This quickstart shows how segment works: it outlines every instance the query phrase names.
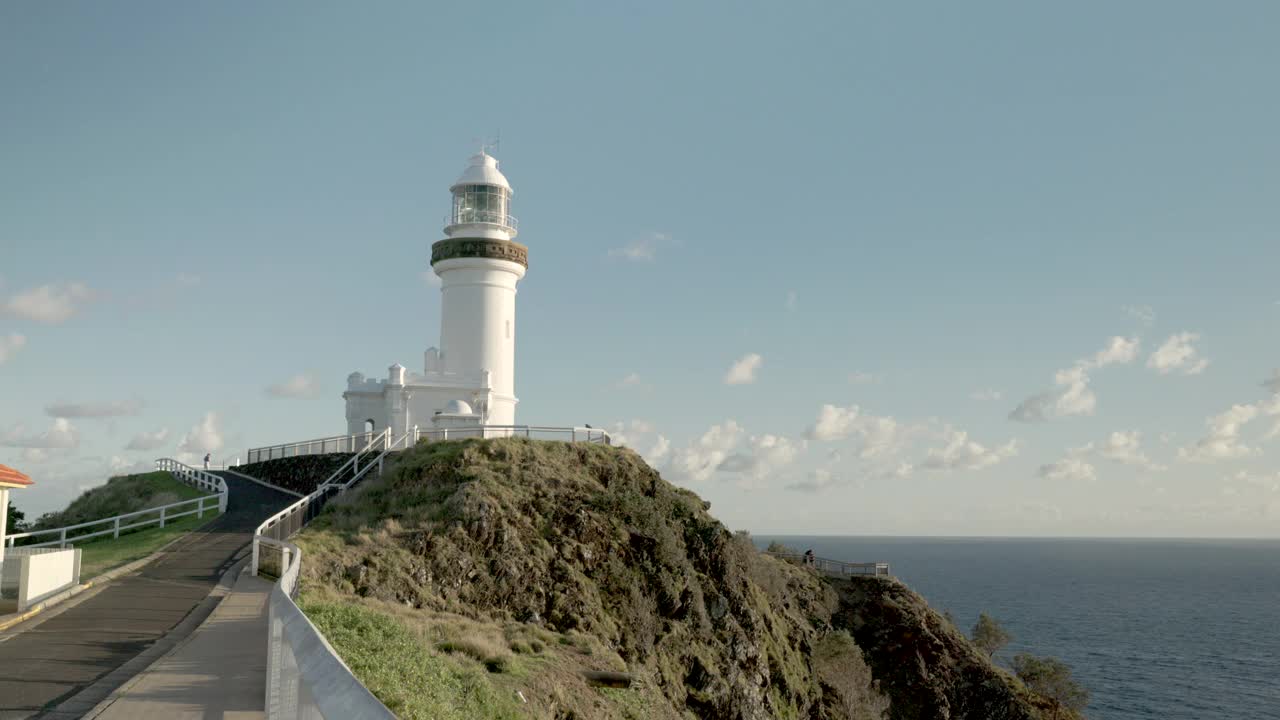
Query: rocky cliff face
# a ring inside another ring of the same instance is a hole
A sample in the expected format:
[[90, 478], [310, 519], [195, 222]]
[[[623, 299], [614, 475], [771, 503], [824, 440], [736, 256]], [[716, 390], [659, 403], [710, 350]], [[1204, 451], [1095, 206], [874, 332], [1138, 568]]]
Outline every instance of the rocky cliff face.
[[[1016, 681], [994, 668], [920, 598], [898, 582], [884, 579], [828, 582], [807, 570], [758, 553], [745, 536], [735, 536], [709, 514], [699, 497], [662, 480], [637, 454], [619, 447], [513, 440], [436, 443], [409, 450], [389, 473], [336, 503], [302, 535], [305, 592], [372, 606], [393, 607], [407, 620], [453, 616], [498, 629], [509, 639], [529, 628], [561, 637], [518, 677], [494, 677], [498, 685], [520, 689], [521, 715], [554, 718], [652, 717], [763, 720], [771, 718], [1037, 718], [1035, 706]], [[588, 687], [580, 678], [582, 669], [623, 670], [637, 678], [637, 689], [607, 695]], [[598, 652], [559, 652], [568, 645], [596, 647]]]

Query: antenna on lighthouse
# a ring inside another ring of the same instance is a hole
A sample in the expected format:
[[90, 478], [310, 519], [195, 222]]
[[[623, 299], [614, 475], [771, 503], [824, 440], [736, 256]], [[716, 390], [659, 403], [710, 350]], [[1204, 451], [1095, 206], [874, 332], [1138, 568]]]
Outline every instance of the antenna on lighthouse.
[[478, 146], [480, 154], [486, 154], [492, 156], [496, 156], [500, 148], [500, 131], [491, 136], [472, 138], [473, 142]]

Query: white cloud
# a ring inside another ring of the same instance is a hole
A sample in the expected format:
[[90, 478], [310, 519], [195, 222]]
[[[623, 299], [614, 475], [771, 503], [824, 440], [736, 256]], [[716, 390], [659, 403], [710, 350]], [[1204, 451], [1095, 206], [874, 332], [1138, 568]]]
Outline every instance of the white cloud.
[[1, 365], [20, 350], [25, 347], [27, 341], [25, 336], [15, 333], [11, 333], [6, 336], [0, 335], [0, 363]]
[[762, 357], [756, 353], [749, 353], [738, 360], [730, 367], [724, 378], [724, 383], [729, 385], [748, 384], [754, 383], [756, 378], [756, 372], [762, 364]]
[[641, 378], [638, 373], [632, 372], [625, 376], [618, 384], [619, 387], [634, 387], [641, 384]]
[[654, 260], [659, 246], [664, 245], [671, 242], [671, 235], [655, 232], [645, 237], [635, 240], [620, 248], [615, 248], [608, 251], [609, 257], [617, 257], [634, 262], [646, 262]]
[[1137, 430], [1128, 432], [1116, 431], [1111, 433], [1106, 440], [1098, 449], [1098, 453], [1101, 457], [1119, 463], [1154, 471], [1166, 469], [1153, 461], [1141, 450], [1141, 433]]
[[[637, 419], [626, 422], [615, 422], [610, 430], [611, 441], [614, 445], [630, 447], [638, 452], [649, 465], [656, 468], [667, 458], [670, 450], [670, 444], [666, 437], [657, 433], [653, 423]], [[642, 450], [642, 446], [647, 446], [649, 450]]]
[[787, 292], [785, 303], [785, 307], [788, 311], [793, 312], [798, 308], [798, 294], [794, 289]]
[[140, 474], [150, 472], [155, 470], [154, 462], [148, 461], [137, 461], [123, 458], [116, 456], [112, 456], [109, 461], [108, 466], [112, 476]]
[[661, 464], [667, 457], [670, 450], [670, 444], [664, 435], [658, 435], [655, 442], [648, 452], [641, 453], [650, 466], [655, 467]]
[[1040, 477], [1048, 480], [1075, 481], [1093, 481], [1097, 479], [1095, 467], [1079, 456], [1070, 455], [1060, 460], [1050, 464], [1040, 466], [1038, 473]]
[[1001, 399], [1003, 395], [1002, 391], [997, 389], [985, 388], [973, 391], [970, 395], [970, 399], [981, 401], [996, 401]]
[[738, 443], [743, 433], [742, 427], [732, 420], [728, 420], [724, 423], [710, 427], [701, 437], [672, 454], [670, 468], [678, 477], [691, 481], [698, 482], [708, 480], [729, 456]]
[[969, 439], [966, 432], [949, 428], [944, 432], [945, 446], [938, 448], [930, 449], [923, 463], [924, 468], [943, 471], [960, 470], [977, 470], [996, 465], [1006, 459], [1016, 456], [1018, 451], [1018, 444], [1016, 439], [997, 447], [989, 448]]
[[818, 441], [831, 441], [854, 437], [861, 441], [857, 456], [863, 459], [870, 459], [890, 457], [902, 449], [909, 438], [918, 428], [901, 423], [892, 417], [863, 414], [857, 405], [845, 407], [823, 404], [815, 422], [805, 433], [808, 438]]
[[188, 456], [202, 455], [220, 450], [224, 445], [219, 416], [214, 412], [208, 412], [200, 422], [189, 430], [180, 440], [178, 446], [178, 451]]
[[849, 374], [848, 378], [848, 382], [855, 385], [866, 384], [875, 384], [881, 382], [881, 376], [872, 373], [856, 371]]
[[797, 443], [785, 437], [767, 434], [752, 437], [747, 441], [747, 450], [732, 453], [722, 461], [716, 469], [721, 472], [732, 473], [740, 473], [758, 481], [771, 473], [792, 463], [798, 454], [804, 447], [804, 442]]
[[58, 324], [64, 322], [76, 314], [82, 306], [95, 298], [97, 294], [82, 283], [70, 283], [63, 285], [48, 284], [31, 289], [13, 296], [3, 305], [3, 310], [11, 315], [32, 321], [50, 324]]
[[823, 467], [810, 470], [807, 474], [805, 480], [794, 482], [787, 486], [788, 489], [804, 492], [814, 493], [837, 486], [842, 483], [838, 475], [828, 468]]
[[1113, 364], [1127, 364], [1136, 359], [1140, 342], [1137, 338], [1128, 339], [1116, 336], [1110, 339], [1107, 346], [1095, 354], [1091, 361], [1085, 361], [1092, 368], [1098, 368]]
[[1236, 404], [1226, 411], [1209, 418], [1206, 422], [1208, 433], [1193, 445], [1180, 448], [1178, 452], [1179, 458], [1186, 461], [1206, 461], [1238, 458], [1253, 455], [1256, 451], [1240, 441], [1240, 428], [1259, 415], [1259, 407], [1251, 404], [1244, 405]]
[[315, 377], [309, 373], [302, 373], [294, 376], [282, 382], [273, 384], [266, 388], [265, 392], [268, 396], [280, 398], [289, 398], [312, 397], [317, 394], [318, 389]]
[[8, 430], [0, 434], [0, 446], [46, 449], [73, 449], [79, 446], [80, 442], [79, 434], [76, 428], [66, 418], [55, 418], [52, 426], [43, 433], [35, 434], [27, 434], [26, 428], [20, 424], [15, 425]]
[[1199, 374], [1209, 365], [1209, 361], [1199, 355], [1198, 351], [1192, 344], [1201, 338], [1197, 333], [1183, 332], [1171, 336], [1156, 350], [1148, 357], [1147, 366], [1162, 374], [1167, 374], [1176, 370], [1188, 375]]
[[124, 449], [129, 450], [153, 450], [161, 447], [165, 445], [169, 436], [169, 431], [167, 427], [154, 432], [139, 432], [131, 439]]
[[202, 279], [199, 275], [183, 272], [178, 272], [174, 279], [176, 284], [183, 287], [193, 287], [201, 284]]
[[1090, 357], [1079, 360], [1074, 366], [1056, 372], [1054, 380], [1056, 388], [1025, 398], [1009, 415], [1010, 419], [1023, 422], [1037, 422], [1065, 416], [1092, 415], [1096, 409], [1097, 397], [1089, 386], [1090, 380], [1089, 371], [1115, 364], [1129, 364], [1137, 357], [1140, 341], [1136, 338], [1126, 338], [1115, 336], [1108, 341], [1107, 346]]
[[105, 418], [110, 417], [133, 416], [139, 415], [143, 407], [143, 401], [136, 399], [104, 402], [56, 403], [46, 405], [45, 410], [46, 414], [52, 417], [73, 418]]

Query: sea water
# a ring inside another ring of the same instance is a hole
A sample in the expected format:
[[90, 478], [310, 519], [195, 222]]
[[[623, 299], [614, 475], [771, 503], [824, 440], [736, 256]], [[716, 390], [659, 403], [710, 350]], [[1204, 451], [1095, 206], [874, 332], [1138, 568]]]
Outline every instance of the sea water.
[[1073, 676], [1092, 693], [1086, 716], [1094, 720], [1247, 720], [1280, 719], [1280, 541], [1214, 540], [1007, 539], [756, 536], [759, 546], [776, 539], [798, 550], [813, 549], [818, 557], [856, 562], [889, 561], [892, 573], [925, 597], [936, 610], [951, 612], [958, 626], [967, 633], [982, 611], [997, 619], [1015, 638], [996, 658], [1004, 664], [1018, 651], [1057, 657], [1072, 666]]

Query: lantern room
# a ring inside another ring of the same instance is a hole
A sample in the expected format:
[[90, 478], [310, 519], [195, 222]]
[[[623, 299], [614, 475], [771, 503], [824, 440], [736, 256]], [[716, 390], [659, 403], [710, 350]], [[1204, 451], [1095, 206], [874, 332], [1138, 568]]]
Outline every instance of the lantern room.
[[446, 223], [445, 233], [450, 237], [492, 237], [509, 240], [516, 236], [516, 219], [509, 214], [510, 200], [512, 193], [510, 185], [498, 168], [498, 160], [483, 152], [472, 157], [469, 166], [450, 189], [453, 197], [452, 212]]

